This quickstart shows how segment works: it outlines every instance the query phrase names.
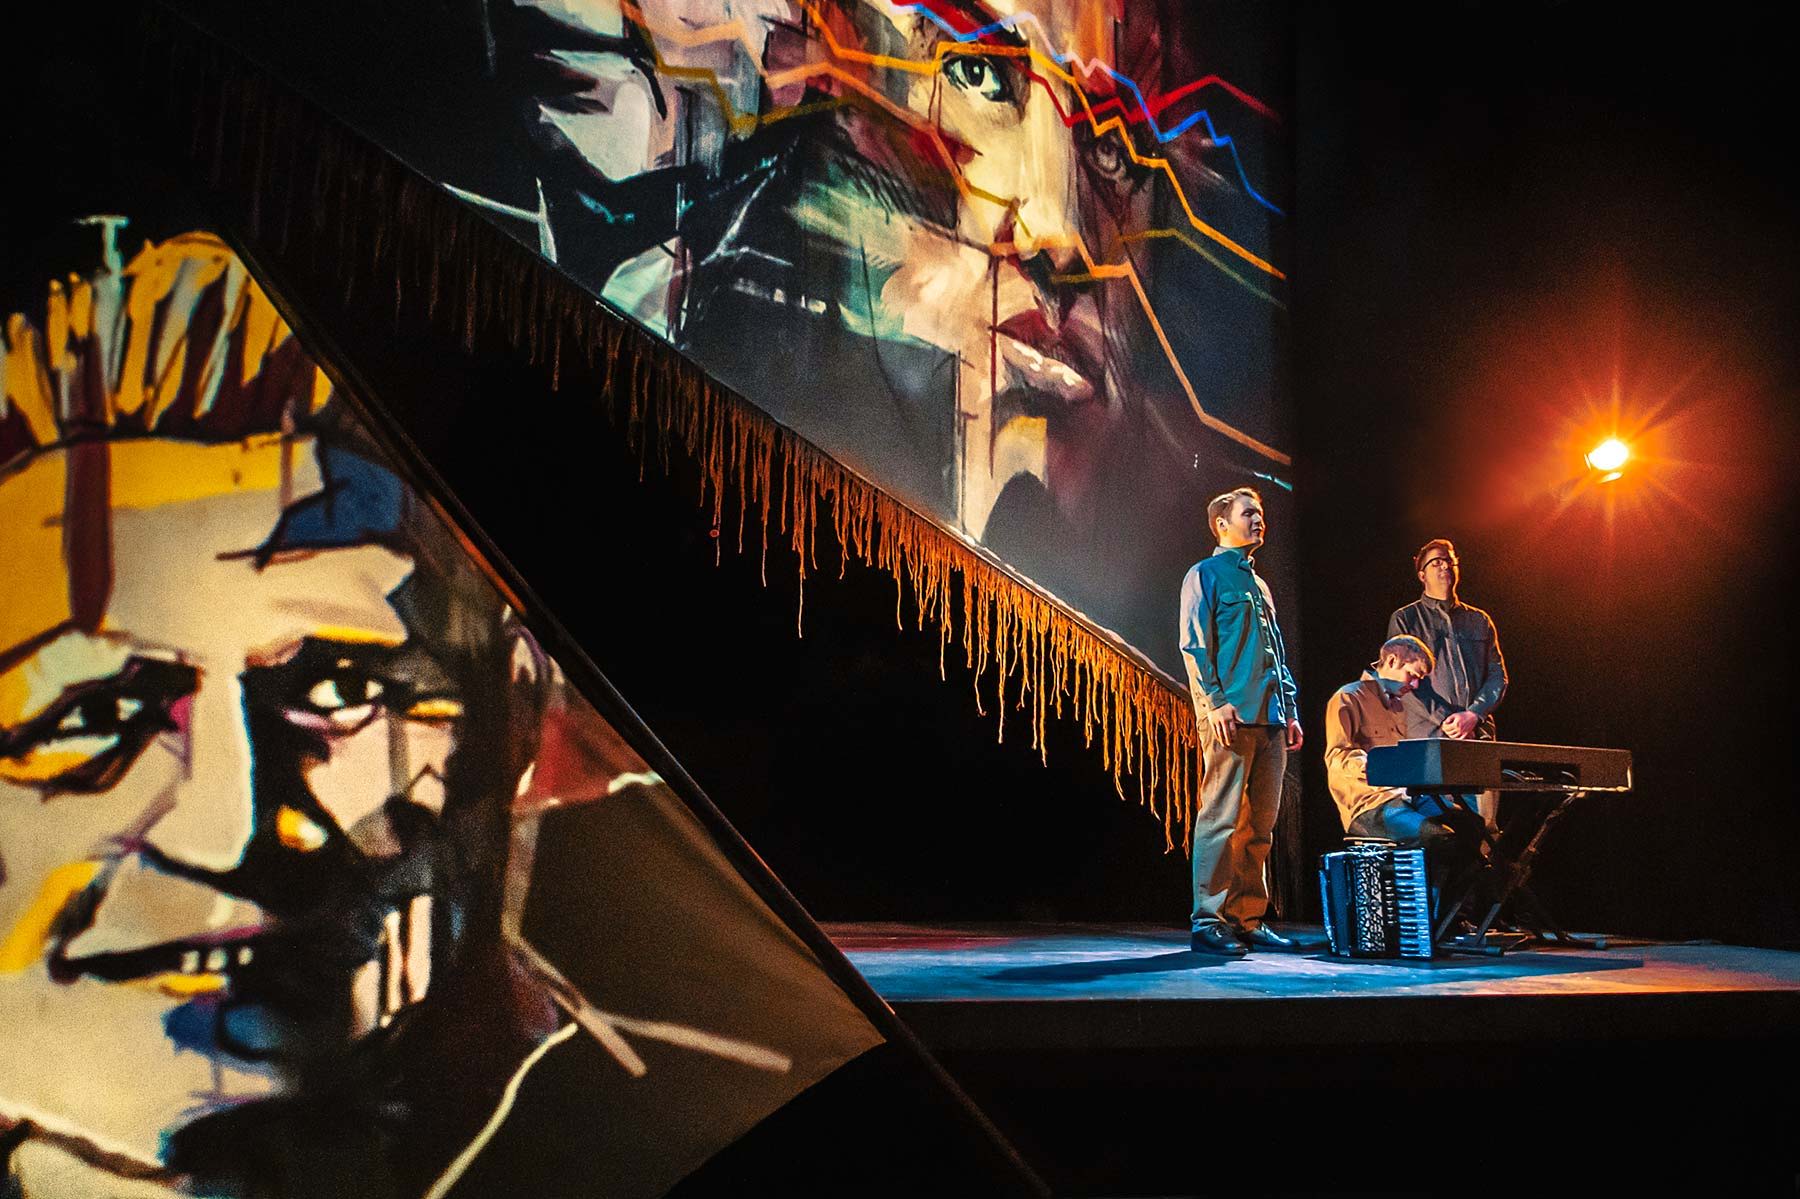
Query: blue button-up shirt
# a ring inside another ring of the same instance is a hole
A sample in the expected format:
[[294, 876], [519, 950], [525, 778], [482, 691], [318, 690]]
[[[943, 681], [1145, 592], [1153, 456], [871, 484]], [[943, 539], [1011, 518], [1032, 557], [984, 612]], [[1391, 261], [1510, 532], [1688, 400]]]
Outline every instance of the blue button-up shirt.
[[1189, 569], [1181, 587], [1179, 641], [1197, 717], [1204, 721], [1207, 711], [1228, 703], [1236, 707], [1241, 723], [1284, 726], [1298, 717], [1297, 688], [1288, 663], [1272, 597], [1266, 583], [1255, 573], [1249, 547], [1221, 548]]

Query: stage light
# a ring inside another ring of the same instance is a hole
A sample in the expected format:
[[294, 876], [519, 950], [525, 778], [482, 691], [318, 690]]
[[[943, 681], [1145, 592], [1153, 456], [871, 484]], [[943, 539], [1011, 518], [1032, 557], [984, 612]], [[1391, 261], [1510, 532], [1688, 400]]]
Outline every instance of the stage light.
[[1601, 473], [1600, 482], [1610, 482], [1622, 476], [1623, 468], [1631, 456], [1629, 447], [1617, 438], [1607, 438], [1585, 455], [1585, 460], [1590, 469]]

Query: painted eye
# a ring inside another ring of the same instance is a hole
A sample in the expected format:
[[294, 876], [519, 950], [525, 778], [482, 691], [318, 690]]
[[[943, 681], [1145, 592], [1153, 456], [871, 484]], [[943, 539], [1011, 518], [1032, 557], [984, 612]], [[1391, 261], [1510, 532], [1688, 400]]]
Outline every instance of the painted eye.
[[305, 723], [321, 721], [334, 732], [351, 732], [361, 728], [375, 715], [376, 707], [383, 699], [386, 689], [381, 682], [358, 670], [350, 662], [340, 662], [332, 672], [317, 678], [307, 690], [298, 709], [290, 709], [290, 719], [298, 717]]
[[57, 735], [115, 735], [144, 711], [143, 700], [127, 695], [101, 695], [85, 699], [70, 708], [53, 727]]
[[164, 663], [133, 661], [119, 675], [72, 694], [37, 720], [18, 730], [0, 730], [0, 779], [40, 787], [51, 793], [97, 791], [111, 785], [159, 731], [173, 728], [168, 712], [175, 699], [194, 690], [193, 669]]
[[1116, 138], [1110, 135], [1101, 137], [1092, 144], [1091, 160], [1096, 169], [1104, 175], [1116, 179], [1124, 175], [1126, 162], [1123, 150]]
[[307, 692], [306, 702], [317, 711], [329, 713], [371, 704], [382, 695], [382, 687], [376, 680], [354, 675], [339, 675], [320, 680]]
[[1011, 99], [1011, 92], [1006, 78], [998, 63], [989, 58], [972, 55], [959, 55], [948, 58], [943, 71], [953, 85], [965, 91], [973, 92], [989, 102], [1003, 102]]

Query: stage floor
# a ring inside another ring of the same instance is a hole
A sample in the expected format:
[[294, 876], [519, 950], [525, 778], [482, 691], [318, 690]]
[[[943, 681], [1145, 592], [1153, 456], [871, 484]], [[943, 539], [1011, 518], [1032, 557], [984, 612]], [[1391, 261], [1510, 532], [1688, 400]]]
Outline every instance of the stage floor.
[[1227, 959], [1188, 952], [1185, 932], [1159, 926], [1086, 924], [932, 925], [834, 923], [824, 929], [877, 990], [934, 1048], [1117, 1047], [1293, 1041], [1461, 1040], [1477, 1029], [1484, 1038], [1696, 1035], [1714, 1014], [1777, 1032], [1800, 1020], [1800, 954], [1707, 943], [1663, 943], [1609, 939], [1603, 949], [1529, 949], [1494, 958], [1455, 956], [1427, 961], [1358, 961], [1328, 957], [1318, 927], [1286, 930], [1313, 943], [1311, 950]]
[[1319, 930], [1283, 926], [1320, 944], [1314, 950], [1227, 960], [1188, 952], [1185, 932], [1165, 926], [1085, 924], [836, 924], [825, 931], [1060, 1196], [1256, 1193], [1434, 1193], [1657, 1192], [1688, 1185], [1697, 1193], [1754, 1193], [1791, 1187], [1800, 1165], [1784, 1104], [1753, 1097], [1784, 1093], [1800, 1070], [1800, 954], [1714, 944], [1611, 940], [1605, 949], [1537, 949], [1492, 958], [1454, 957], [1427, 962], [1347, 961], [1325, 957]]

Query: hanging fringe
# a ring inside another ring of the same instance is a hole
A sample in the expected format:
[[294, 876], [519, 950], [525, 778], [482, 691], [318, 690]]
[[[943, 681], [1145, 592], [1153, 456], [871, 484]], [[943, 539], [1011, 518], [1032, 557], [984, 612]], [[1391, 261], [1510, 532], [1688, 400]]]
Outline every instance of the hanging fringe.
[[886, 572], [896, 580], [896, 623], [904, 628], [906, 595], [912, 595], [915, 628], [933, 625], [940, 640], [940, 676], [949, 647], [957, 642], [976, 683], [978, 705], [989, 686], [1003, 740], [1008, 708], [1024, 712], [1034, 746], [1047, 761], [1048, 721], [1073, 716], [1126, 799], [1128, 776], [1135, 780], [1136, 799], [1162, 824], [1166, 850], [1189, 849], [1199, 772], [1194, 715], [1186, 692], [1129, 647], [1086, 621], [976, 548], [912, 510], [716, 382], [675, 350], [628, 322], [461, 202], [331, 119], [180, 18], [158, 9], [147, 31], [145, 56], [165, 72], [146, 83], [168, 97], [167, 126], [192, 128], [187, 153], [217, 191], [240, 198], [249, 235], [285, 250], [303, 226], [307, 251], [340, 264], [345, 302], [389, 277], [395, 313], [410, 299], [474, 350], [478, 336], [496, 331], [561, 387], [571, 354], [598, 380], [597, 396], [638, 456], [640, 477], [652, 461], [666, 472], [676, 451], [699, 463], [703, 505], [717, 531], [734, 505], [739, 551], [751, 513], [760, 525], [764, 582], [771, 530], [784, 537], [797, 560], [803, 610], [805, 581], [817, 568], [816, 533], [823, 522], [849, 557]]

